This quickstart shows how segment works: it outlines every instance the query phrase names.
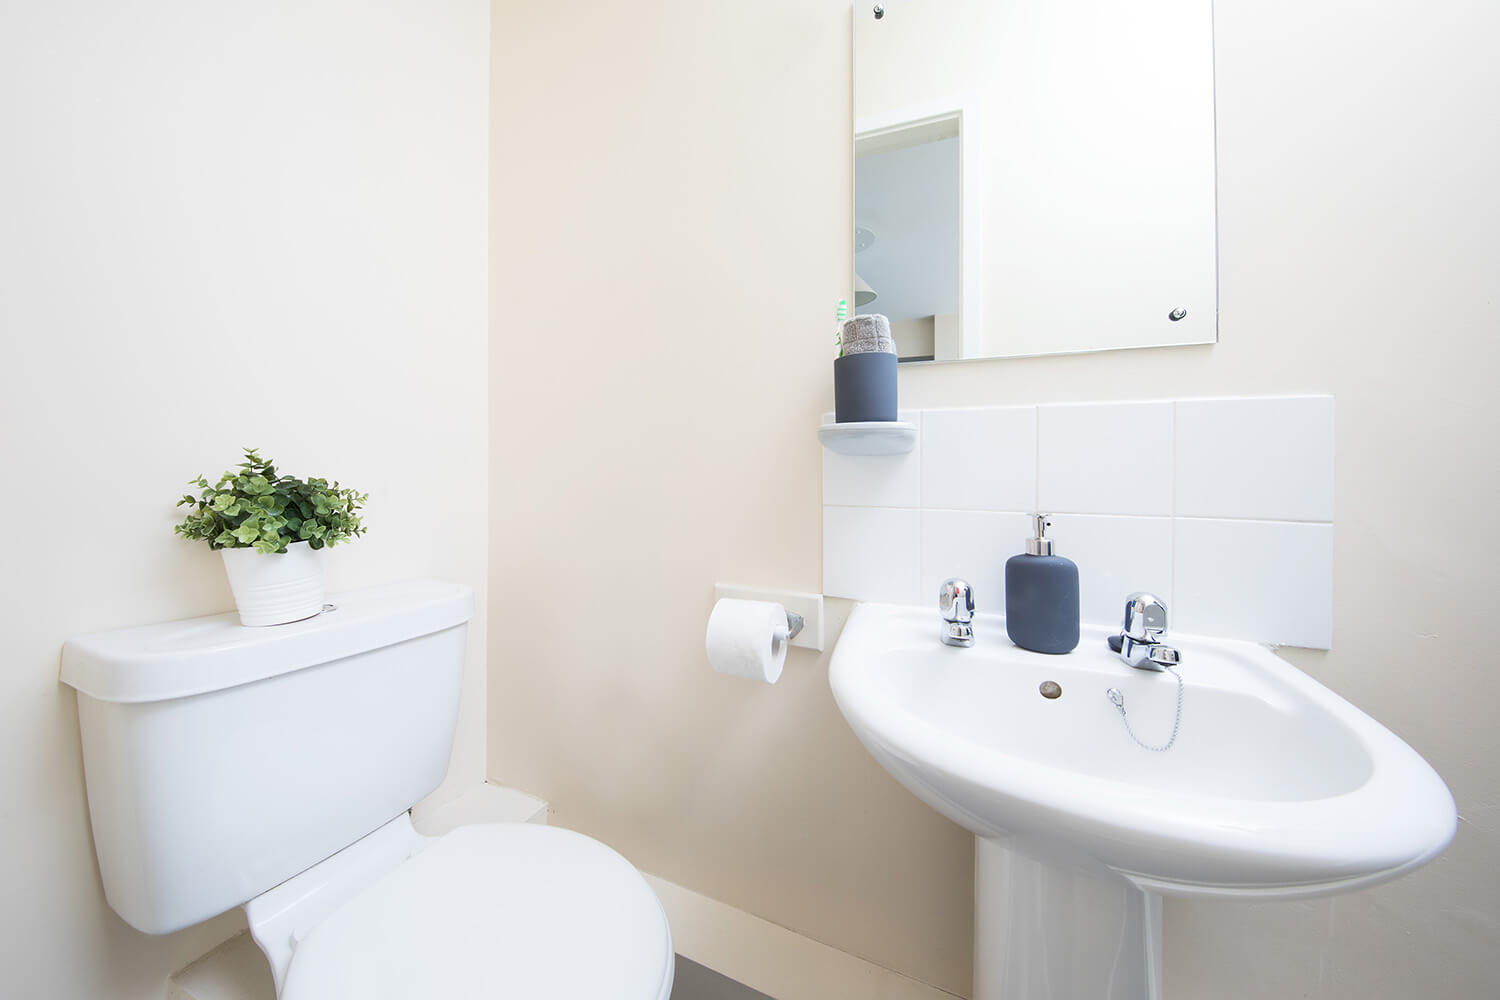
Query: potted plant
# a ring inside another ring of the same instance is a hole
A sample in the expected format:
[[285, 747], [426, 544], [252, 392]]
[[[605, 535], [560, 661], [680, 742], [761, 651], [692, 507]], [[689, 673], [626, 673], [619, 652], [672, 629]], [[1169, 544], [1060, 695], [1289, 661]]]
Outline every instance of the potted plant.
[[242, 625], [259, 626], [282, 624], [311, 617], [322, 611], [324, 592], [322, 550], [365, 533], [359, 512], [368, 496], [319, 478], [304, 480], [280, 474], [269, 459], [262, 459], [255, 449], [247, 449], [238, 471], [225, 472], [213, 485], [201, 475], [189, 483], [199, 488], [198, 496], [184, 495], [177, 505], [191, 508], [174, 531], [185, 538], [208, 541], [210, 548], [221, 552]]

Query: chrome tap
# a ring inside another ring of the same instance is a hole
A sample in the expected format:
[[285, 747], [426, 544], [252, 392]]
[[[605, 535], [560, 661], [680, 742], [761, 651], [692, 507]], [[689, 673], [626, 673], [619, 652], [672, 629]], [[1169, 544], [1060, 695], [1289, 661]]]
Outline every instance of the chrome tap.
[[1130, 595], [1127, 599], [1122, 630], [1118, 635], [1110, 637], [1109, 644], [1128, 665], [1139, 669], [1159, 671], [1178, 665], [1180, 658], [1179, 651], [1163, 642], [1167, 629], [1167, 608], [1160, 599], [1149, 593], [1138, 592]]
[[940, 610], [945, 622], [940, 640], [945, 644], [962, 647], [973, 646], [974, 636], [972, 624], [974, 605], [972, 591], [968, 583], [961, 579], [953, 578], [945, 581], [941, 587], [939, 596]]

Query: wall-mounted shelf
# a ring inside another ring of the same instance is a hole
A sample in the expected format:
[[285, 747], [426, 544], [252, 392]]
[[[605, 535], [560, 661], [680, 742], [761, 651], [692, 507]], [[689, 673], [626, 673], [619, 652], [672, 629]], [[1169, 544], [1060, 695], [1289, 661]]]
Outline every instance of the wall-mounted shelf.
[[914, 424], [902, 421], [874, 421], [868, 422], [826, 423], [819, 426], [818, 437], [823, 446], [842, 454], [867, 456], [904, 454], [912, 451], [916, 444], [917, 430]]

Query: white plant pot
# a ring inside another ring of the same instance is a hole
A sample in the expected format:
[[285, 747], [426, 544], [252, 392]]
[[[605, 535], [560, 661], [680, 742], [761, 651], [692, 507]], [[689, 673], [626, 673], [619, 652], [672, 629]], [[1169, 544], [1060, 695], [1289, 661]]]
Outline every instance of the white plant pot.
[[312, 617], [321, 611], [324, 600], [324, 583], [323, 550], [313, 550], [305, 541], [289, 544], [285, 554], [265, 554], [251, 548], [221, 548], [228, 578], [235, 600], [241, 624], [245, 626], [265, 626], [283, 624]]

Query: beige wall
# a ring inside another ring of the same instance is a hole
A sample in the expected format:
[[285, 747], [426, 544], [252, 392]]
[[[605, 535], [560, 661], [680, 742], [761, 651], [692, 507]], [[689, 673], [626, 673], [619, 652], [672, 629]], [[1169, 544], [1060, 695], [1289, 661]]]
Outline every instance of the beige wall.
[[[0, 617], [6, 636], [0, 683], [0, 785], [5, 799], [0, 914], [0, 994], [66, 1000], [162, 1000], [167, 975], [231, 933], [237, 915], [159, 939], [134, 932], [106, 907], [98, 879], [84, 799], [74, 695], [57, 681], [60, 644], [71, 634], [221, 611], [233, 606], [217, 554], [172, 537], [173, 503], [187, 477], [231, 464], [241, 443], [258, 445], [292, 472], [336, 476], [371, 493], [368, 537], [329, 554], [334, 589], [424, 575], [467, 582], [483, 593], [486, 565], [485, 264], [487, 4], [472, 0], [211, 5], [153, 0], [125, 5], [90, 3], [7, 4], [0, 14], [0, 494]], [[476, 782], [483, 771], [483, 615], [472, 642], [454, 781]]]
[[[830, 315], [850, 276], [849, 7], [840, 0], [613, 4], [495, 4], [495, 142], [523, 134], [538, 154], [493, 156], [492, 382], [493, 525], [489, 774], [551, 799], [559, 822], [603, 837], [649, 871], [960, 993], [969, 987], [970, 840], [895, 786], [855, 745], [826, 690], [826, 659], [795, 651], [779, 686], [761, 688], [710, 674], [700, 645], [716, 579], [812, 590], [819, 582], [819, 413], [829, 406]], [[1495, 125], [1497, 7], [1480, 1], [1364, 5], [1221, 0], [1217, 5], [1222, 342], [1217, 346], [905, 369], [902, 403], [918, 406], [1330, 390], [1339, 404], [1335, 651], [1287, 655], [1410, 740], [1449, 779], [1464, 818], [1454, 847], [1432, 866], [1387, 887], [1330, 900], [1257, 906], [1172, 902], [1167, 907], [1168, 996], [1190, 998], [1482, 996], [1494, 989], [1500, 886], [1494, 601], [1500, 420], [1495, 404], [1500, 151]]]
[[[970, 840], [880, 772], [842, 723], [826, 683], [826, 658], [793, 649], [781, 683], [767, 688], [710, 672], [702, 641], [716, 581], [820, 591], [820, 455], [814, 433], [830, 394], [835, 303], [849, 297], [851, 227], [848, 8], [825, 2], [610, 4], [565, 0], [550, 4], [496, 3], [492, 20], [492, 492], [490, 778], [548, 798], [555, 823], [598, 835], [645, 870], [841, 947], [962, 990], [968, 984]], [[508, 151], [512, 136], [526, 136], [526, 155]]]

